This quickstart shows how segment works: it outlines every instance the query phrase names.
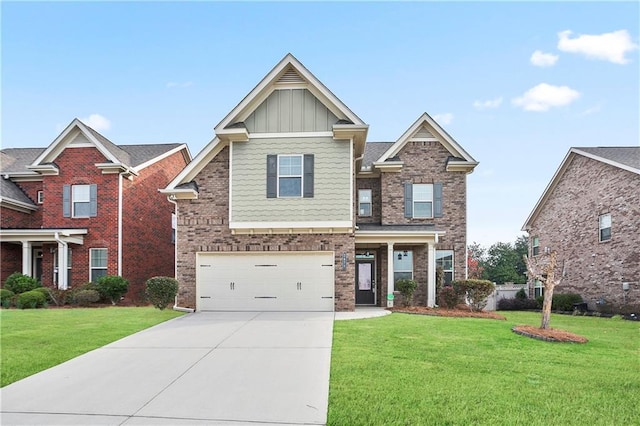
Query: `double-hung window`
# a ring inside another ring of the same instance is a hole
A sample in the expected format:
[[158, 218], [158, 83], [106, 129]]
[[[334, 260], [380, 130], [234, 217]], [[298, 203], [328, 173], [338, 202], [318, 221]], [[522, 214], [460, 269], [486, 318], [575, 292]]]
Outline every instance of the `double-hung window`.
[[414, 218], [419, 219], [443, 217], [443, 184], [439, 182], [435, 182], [431, 184], [417, 183], [410, 183], [408, 182], [404, 184], [404, 214], [405, 218]]
[[372, 189], [360, 189], [358, 192], [358, 212], [359, 216], [363, 216], [363, 217], [372, 215]]
[[454, 254], [453, 250], [436, 250], [436, 267], [442, 268], [444, 275], [444, 284], [449, 285], [453, 280], [454, 273], [454, 269], [453, 260]]
[[91, 248], [90, 251], [90, 282], [96, 282], [98, 278], [107, 275], [107, 248]]
[[394, 277], [394, 282], [403, 279], [413, 279], [413, 255], [412, 251], [394, 251], [394, 259], [393, 263]]
[[429, 184], [413, 184], [413, 218], [429, 218], [433, 217], [433, 185]]
[[302, 195], [303, 172], [302, 159], [303, 159], [302, 155], [280, 155], [278, 158], [278, 197], [301, 197]]
[[599, 242], [607, 241], [611, 239], [611, 227], [612, 223], [610, 214], [604, 214], [599, 217]]
[[539, 237], [535, 237], [533, 238], [532, 247], [532, 255], [535, 256], [539, 254]]
[[534, 298], [541, 297], [544, 295], [544, 286], [541, 280], [535, 280], [534, 285]]
[[93, 217], [97, 216], [97, 184], [81, 184], [77, 185], [63, 185], [63, 216], [66, 217], [80, 218]]

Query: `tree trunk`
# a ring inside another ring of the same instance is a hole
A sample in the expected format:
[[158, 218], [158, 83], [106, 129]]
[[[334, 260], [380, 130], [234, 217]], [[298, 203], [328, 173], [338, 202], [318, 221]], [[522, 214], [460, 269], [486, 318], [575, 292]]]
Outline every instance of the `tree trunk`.
[[542, 311], [542, 319], [540, 329], [548, 329], [549, 325], [551, 312], [553, 291], [553, 285], [548, 286], [545, 282], [544, 293], [544, 297]]

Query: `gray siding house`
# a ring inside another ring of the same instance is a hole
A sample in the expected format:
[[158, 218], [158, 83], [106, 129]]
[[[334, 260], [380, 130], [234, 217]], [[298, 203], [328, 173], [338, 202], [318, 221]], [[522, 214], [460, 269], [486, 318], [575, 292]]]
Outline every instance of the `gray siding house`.
[[215, 137], [163, 191], [175, 205], [177, 220], [176, 274], [180, 284], [178, 305], [199, 310], [287, 310], [350, 311], [357, 305], [392, 306], [394, 301], [394, 282], [407, 276], [418, 281], [417, 303], [431, 306], [435, 304], [435, 265], [443, 266], [448, 279], [466, 277], [466, 177], [478, 163], [426, 113], [419, 117], [397, 141], [383, 143], [367, 142], [368, 125], [346, 106], [290, 53], [215, 127]]
[[[571, 148], [522, 228], [529, 234], [529, 256], [536, 256], [549, 250], [557, 250], [563, 281], [555, 290], [559, 293], [579, 293], [592, 309], [621, 312], [640, 312], [640, 146], [630, 147], [595, 147]], [[541, 282], [529, 282], [530, 296], [540, 296], [543, 291]]]

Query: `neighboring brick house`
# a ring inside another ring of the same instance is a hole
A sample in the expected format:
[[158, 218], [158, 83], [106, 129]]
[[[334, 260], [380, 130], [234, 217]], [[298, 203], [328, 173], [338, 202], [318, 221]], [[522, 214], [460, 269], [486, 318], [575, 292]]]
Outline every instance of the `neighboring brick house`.
[[416, 303], [434, 306], [436, 264], [443, 265], [448, 279], [466, 277], [466, 176], [478, 164], [430, 116], [424, 114], [394, 143], [366, 143], [368, 126], [291, 55], [287, 55], [215, 128], [215, 137], [163, 191], [176, 203], [177, 225], [177, 275], [180, 285], [178, 305], [203, 310], [301, 310], [350, 311], [357, 305], [392, 306], [395, 279], [412, 276], [418, 283]]
[[[552, 250], [557, 252], [562, 278], [561, 283], [554, 292], [580, 294], [591, 309], [604, 309], [611, 308], [617, 311], [639, 311], [640, 304], [640, 147], [597, 147], [571, 148], [522, 228], [529, 234], [530, 257]], [[543, 294], [542, 282], [529, 282], [530, 296], [538, 296]]]
[[174, 178], [190, 162], [190, 154], [185, 144], [116, 145], [76, 118], [47, 148], [8, 148], [1, 151], [0, 207], [1, 211], [1, 282], [14, 271], [37, 277], [45, 285], [62, 289], [79, 286], [106, 274], [123, 276], [130, 281], [129, 297], [140, 298], [145, 280], [156, 275], [174, 276], [175, 245], [172, 224], [173, 208], [158, 191]]

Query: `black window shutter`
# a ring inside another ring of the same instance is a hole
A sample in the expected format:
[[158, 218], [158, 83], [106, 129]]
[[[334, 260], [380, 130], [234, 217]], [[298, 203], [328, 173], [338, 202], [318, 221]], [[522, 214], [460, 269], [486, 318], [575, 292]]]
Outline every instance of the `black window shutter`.
[[277, 198], [277, 155], [267, 155], [267, 185], [266, 194], [267, 198]]
[[314, 154], [304, 154], [304, 180], [303, 197], [308, 198], [314, 198]]
[[89, 216], [93, 217], [98, 216], [98, 185], [94, 184], [90, 185], [89, 188]]
[[63, 217], [71, 217], [71, 189], [70, 185], [63, 185]]
[[443, 184], [439, 182], [433, 183], [434, 193], [434, 217], [443, 217], [443, 193], [442, 195]]
[[412, 197], [413, 189], [413, 183], [404, 183], [404, 193], [405, 203], [404, 214], [405, 218], [413, 218], [413, 201]]

